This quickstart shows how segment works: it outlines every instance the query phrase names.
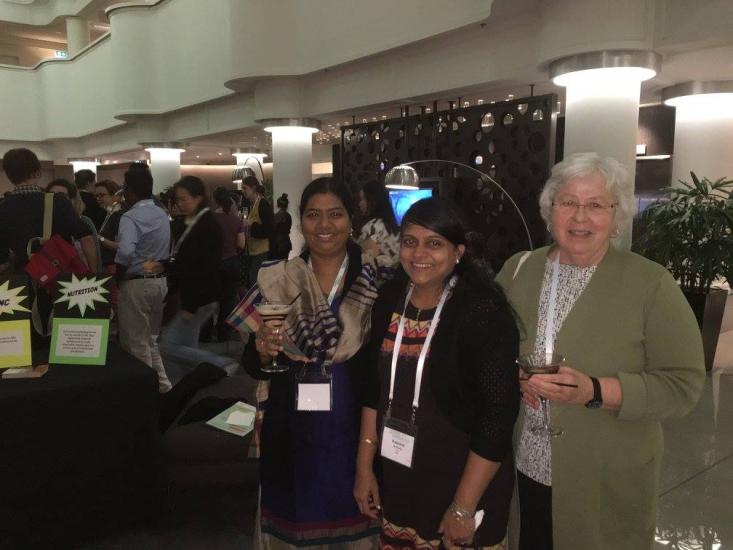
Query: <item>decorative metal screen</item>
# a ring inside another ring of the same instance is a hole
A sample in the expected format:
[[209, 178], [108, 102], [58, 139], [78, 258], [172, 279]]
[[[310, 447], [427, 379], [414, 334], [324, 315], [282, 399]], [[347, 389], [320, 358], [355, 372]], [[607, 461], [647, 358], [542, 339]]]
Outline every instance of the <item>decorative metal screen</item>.
[[[382, 181], [389, 168], [405, 162], [433, 159], [453, 161], [468, 165], [498, 181], [514, 199], [526, 219], [535, 248], [546, 243], [545, 226], [539, 215], [538, 197], [555, 157], [556, 95], [545, 95], [342, 127], [341, 163], [344, 182], [354, 191], [371, 179]], [[485, 241], [485, 256], [497, 270], [510, 255], [528, 248], [526, 233], [519, 217], [511, 204], [497, 187], [467, 170], [440, 163], [415, 165], [423, 184], [435, 186], [439, 195], [453, 198], [463, 211], [470, 230], [483, 234]]]

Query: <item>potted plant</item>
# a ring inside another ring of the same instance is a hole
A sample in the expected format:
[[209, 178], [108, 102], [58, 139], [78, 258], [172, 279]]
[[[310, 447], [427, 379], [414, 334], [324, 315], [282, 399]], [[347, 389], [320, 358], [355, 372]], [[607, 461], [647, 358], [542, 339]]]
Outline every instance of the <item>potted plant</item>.
[[692, 184], [680, 181], [681, 186], [664, 189], [669, 193], [669, 199], [658, 201], [647, 208], [641, 216], [642, 234], [632, 247], [642, 255], [665, 266], [678, 281], [694, 312], [702, 332], [706, 366], [709, 371], [712, 367], [728, 291], [711, 287], [714, 281], [725, 278], [733, 285], [733, 200], [731, 196], [733, 181], [722, 178], [712, 182], [706, 178], [700, 179], [691, 171]]

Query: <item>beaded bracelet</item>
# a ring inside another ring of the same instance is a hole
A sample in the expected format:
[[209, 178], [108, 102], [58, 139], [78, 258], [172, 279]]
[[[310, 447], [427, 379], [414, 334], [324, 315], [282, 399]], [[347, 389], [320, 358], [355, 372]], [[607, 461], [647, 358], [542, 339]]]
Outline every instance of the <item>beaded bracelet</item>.
[[463, 508], [454, 502], [449, 505], [448, 512], [460, 519], [474, 519], [476, 513]]

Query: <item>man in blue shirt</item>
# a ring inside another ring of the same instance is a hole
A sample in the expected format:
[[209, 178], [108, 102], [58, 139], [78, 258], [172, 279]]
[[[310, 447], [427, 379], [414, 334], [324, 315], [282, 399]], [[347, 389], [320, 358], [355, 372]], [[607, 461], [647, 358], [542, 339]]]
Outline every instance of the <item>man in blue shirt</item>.
[[125, 201], [130, 207], [120, 220], [118, 239], [118, 248], [115, 259], [120, 289], [118, 307], [118, 329], [120, 344], [122, 348], [155, 370], [158, 375], [160, 393], [167, 392], [171, 387], [159, 351], [157, 341], [161, 326], [164, 303], [167, 291], [167, 283], [164, 274], [147, 273], [143, 265], [148, 261], [162, 262], [168, 259], [170, 251], [170, 224], [167, 214], [152, 200], [153, 178], [146, 165], [133, 165], [124, 175], [124, 189]]

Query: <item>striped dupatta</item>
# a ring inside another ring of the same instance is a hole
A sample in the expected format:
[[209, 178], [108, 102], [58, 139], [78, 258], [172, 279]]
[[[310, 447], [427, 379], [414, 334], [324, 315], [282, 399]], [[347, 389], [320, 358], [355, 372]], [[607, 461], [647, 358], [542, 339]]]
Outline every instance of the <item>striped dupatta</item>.
[[348, 247], [349, 265], [337, 316], [332, 310], [307, 262], [307, 253], [293, 259], [264, 264], [259, 272], [257, 284], [250, 290], [226, 320], [230, 325], [241, 332], [257, 332], [262, 322], [254, 307], [264, 299], [274, 303], [289, 303], [300, 294], [285, 322], [285, 334], [303, 353], [303, 360], [309, 360], [325, 365], [344, 362], [356, 354], [369, 336], [371, 308], [377, 296], [377, 290], [382, 282], [392, 277], [394, 271], [392, 267], [383, 264], [384, 257], [361, 252], [359, 246], [352, 243]]

